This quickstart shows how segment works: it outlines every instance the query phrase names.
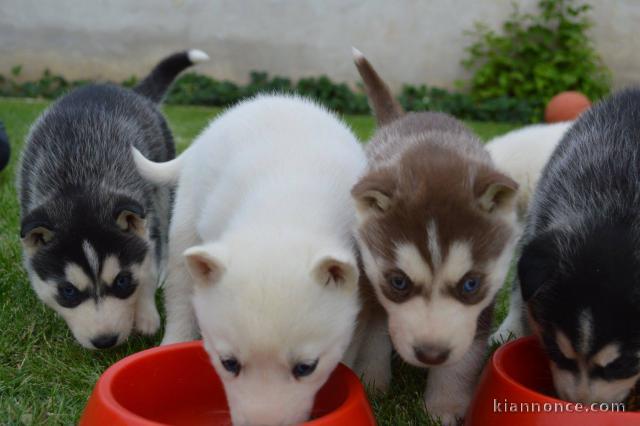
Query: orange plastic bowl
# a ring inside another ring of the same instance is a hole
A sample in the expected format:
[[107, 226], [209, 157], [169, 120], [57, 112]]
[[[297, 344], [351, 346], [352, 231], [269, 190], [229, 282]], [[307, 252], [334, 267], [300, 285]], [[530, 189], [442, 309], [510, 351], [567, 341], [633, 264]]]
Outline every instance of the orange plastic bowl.
[[[230, 417], [223, 387], [200, 341], [196, 341], [148, 349], [124, 358], [107, 369], [97, 382], [80, 420], [80, 425], [134, 425], [138, 426], [165, 425], [231, 425]], [[363, 388], [355, 374], [341, 363], [317, 395], [313, 410], [313, 420], [304, 424], [312, 426], [345, 425], [368, 426], [376, 424]]]
[[591, 102], [586, 96], [579, 92], [572, 91], [568, 91], [557, 94], [550, 100], [545, 109], [545, 121], [548, 123], [560, 122], [574, 120], [584, 111], [591, 106]]
[[618, 426], [634, 424], [640, 424], [640, 412], [604, 411], [595, 411], [588, 407], [578, 410], [577, 405], [553, 397], [553, 386], [548, 360], [535, 337], [527, 337], [508, 343], [497, 350], [493, 355], [485, 369], [466, 417], [465, 426], [554, 426], [558, 425], [569, 426]]

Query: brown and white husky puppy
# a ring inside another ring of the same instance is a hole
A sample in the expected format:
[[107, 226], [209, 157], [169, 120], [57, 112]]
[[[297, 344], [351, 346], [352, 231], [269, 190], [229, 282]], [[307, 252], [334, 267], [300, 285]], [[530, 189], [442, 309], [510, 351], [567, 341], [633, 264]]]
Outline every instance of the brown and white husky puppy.
[[494, 300], [508, 270], [516, 240], [515, 181], [498, 171], [478, 138], [459, 121], [448, 115], [434, 112], [404, 113], [385, 84], [362, 54], [354, 49], [355, 63], [363, 79], [379, 128], [367, 146], [368, 170], [351, 191], [357, 205], [359, 245], [366, 274], [371, 282], [377, 299], [388, 316], [387, 322], [372, 317], [370, 328], [360, 335], [375, 344], [363, 345], [369, 353], [359, 354], [355, 367], [379, 388], [385, 388], [389, 381], [391, 348], [386, 337], [387, 330], [395, 349], [406, 362], [420, 367], [432, 367], [425, 395], [427, 411], [445, 424], [452, 424], [465, 413], [484, 359]]

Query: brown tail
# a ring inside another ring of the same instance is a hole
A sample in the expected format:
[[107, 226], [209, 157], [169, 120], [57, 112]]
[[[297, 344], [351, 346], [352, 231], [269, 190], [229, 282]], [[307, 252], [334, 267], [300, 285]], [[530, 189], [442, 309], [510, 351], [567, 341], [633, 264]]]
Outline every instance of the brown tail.
[[368, 97], [370, 105], [377, 119], [378, 125], [382, 126], [391, 122], [403, 115], [403, 110], [399, 103], [394, 99], [389, 88], [364, 56], [359, 50], [352, 48], [354, 62], [363, 80]]

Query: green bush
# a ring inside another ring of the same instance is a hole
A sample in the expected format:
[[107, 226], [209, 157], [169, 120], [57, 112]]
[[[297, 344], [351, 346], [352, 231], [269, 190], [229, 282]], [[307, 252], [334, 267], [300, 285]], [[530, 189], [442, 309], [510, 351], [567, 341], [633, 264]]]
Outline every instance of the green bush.
[[610, 73], [595, 50], [587, 34], [592, 24], [587, 15], [592, 6], [573, 0], [538, 0], [539, 14], [521, 14], [514, 3], [514, 11], [502, 26], [502, 34], [498, 34], [483, 24], [476, 24], [475, 31], [470, 32], [477, 40], [467, 48], [467, 56], [463, 63], [464, 67], [473, 72], [471, 80], [467, 82], [470, 93], [476, 100], [485, 101], [500, 98], [512, 98], [525, 101], [535, 99], [533, 120], [542, 116], [542, 108], [552, 96], [566, 90], [576, 90], [582, 92], [592, 100], [596, 100], [610, 92], [611, 78]]
[[[173, 104], [201, 105], [227, 107], [258, 93], [295, 93], [313, 98], [334, 111], [347, 114], [368, 114], [369, 110], [366, 97], [362, 92], [353, 91], [344, 83], [335, 83], [325, 76], [314, 78], [302, 78], [295, 84], [289, 79], [281, 77], [270, 77], [266, 72], [251, 72], [249, 84], [241, 85], [227, 81], [220, 81], [201, 74], [187, 73], [176, 81], [167, 96], [166, 103]], [[428, 110], [445, 112], [464, 119], [491, 121], [527, 122], [531, 115], [532, 103], [511, 98], [502, 98], [479, 101], [466, 94], [451, 92], [444, 89], [405, 85], [399, 97], [400, 102], [407, 111], [417, 111]], [[20, 75], [21, 67], [15, 67], [10, 78], [0, 75], [0, 96], [27, 97], [54, 99], [76, 87], [90, 82], [86, 80], [69, 81], [46, 70], [39, 80], [17, 83], [14, 79]], [[120, 83], [126, 87], [133, 87], [139, 82], [135, 76]]]

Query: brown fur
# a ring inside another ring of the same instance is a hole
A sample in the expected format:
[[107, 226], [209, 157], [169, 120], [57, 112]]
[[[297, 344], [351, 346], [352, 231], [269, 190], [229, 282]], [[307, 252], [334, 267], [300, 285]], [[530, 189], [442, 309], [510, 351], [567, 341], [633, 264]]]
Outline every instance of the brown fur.
[[[368, 145], [369, 170], [351, 191], [364, 218], [360, 223], [359, 232], [361, 240], [376, 258], [383, 259], [387, 267], [384, 275], [394, 271], [396, 246], [404, 242], [413, 244], [433, 271], [437, 270], [427, 246], [427, 227], [432, 220], [436, 225], [441, 259], [446, 259], [449, 248], [455, 241], [466, 241], [471, 244], [474, 269], [472, 275], [480, 278], [491, 271], [484, 271], [502, 252], [515, 231], [499, 212], [512, 210], [517, 185], [512, 179], [496, 170], [479, 140], [463, 123], [446, 114], [428, 112], [403, 114], [382, 80], [364, 57], [356, 57], [356, 65], [363, 79], [371, 103], [380, 127]], [[385, 285], [381, 286], [382, 293], [390, 300], [400, 303], [414, 296], [430, 297], [430, 283], [412, 283], [412, 289], [401, 296]], [[462, 282], [447, 283], [446, 292], [466, 305], [482, 301], [488, 289], [483, 288], [471, 297], [461, 295], [460, 288]]]

